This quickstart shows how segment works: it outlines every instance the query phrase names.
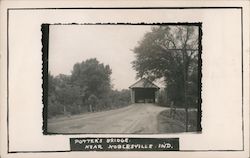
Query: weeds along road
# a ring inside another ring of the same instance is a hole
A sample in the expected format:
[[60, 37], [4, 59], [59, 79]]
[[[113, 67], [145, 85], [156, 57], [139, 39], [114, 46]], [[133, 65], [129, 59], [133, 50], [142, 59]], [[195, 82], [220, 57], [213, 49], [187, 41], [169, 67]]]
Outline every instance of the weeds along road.
[[158, 106], [153, 104], [145, 103], [147, 104], [133, 104], [129, 106], [122, 108], [108, 111], [92, 113], [85, 114], [58, 119], [48, 120], [48, 132], [57, 133], [104, 133], [147, 133], [151, 134], [153, 133], [157, 133], [157, 115], [162, 111], [168, 108]]

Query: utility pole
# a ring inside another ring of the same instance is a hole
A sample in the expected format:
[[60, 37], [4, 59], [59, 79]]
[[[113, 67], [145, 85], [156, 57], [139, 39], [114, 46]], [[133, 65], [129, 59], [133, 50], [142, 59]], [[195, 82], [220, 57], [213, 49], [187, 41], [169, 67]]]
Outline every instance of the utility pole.
[[188, 70], [186, 62], [186, 55], [184, 55], [188, 52], [186, 51], [197, 51], [197, 49], [188, 49], [184, 48], [182, 49], [168, 49], [168, 51], [178, 52], [179, 50], [182, 54], [183, 64], [183, 92], [184, 96], [185, 112], [185, 131], [188, 132], [189, 117], [188, 112], [188, 104], [186, 103], [187, 101], [186, 95], [187, 89], [187, 85], [186, 83], [188, 79]]
[[185, 112], [185, 131], [188, 132], [188, 121], [189, 123], [188, 118], [189, 120], [188, 113], [188, 106], [186, 102], [186, 87], [187, 89], [186, 85], [187, 77], [188, 73], [187, 75], [187, 70], [186, 65], [187, 67], [186, 63], [186, 59], [185, 55], [186, 51], [185, 48], [182, 52], [183, 62], [183, 90], [184, 96]]

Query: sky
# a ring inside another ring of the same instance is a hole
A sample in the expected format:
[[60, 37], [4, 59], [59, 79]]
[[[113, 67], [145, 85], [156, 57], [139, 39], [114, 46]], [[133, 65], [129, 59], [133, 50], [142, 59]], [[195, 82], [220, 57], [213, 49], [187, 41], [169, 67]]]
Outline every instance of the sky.
[[59, 74], [63, 74], [70, 75], [72, 70], [75, 63], [84, 61], [90, 58], [96, 58], [100, 63], [109, 64], [112, 70], [111, 81], [114, 88], [119, 90], [126, 89], [131, 85], [136, 82], [136, 71], [132, 67], [131, 62], [136, 59], [132, 50], [138, 43], [143, 37], [145, 33], [151, 31], [151, 26], [147, 25], [50, 25], [49, 46], [49, 70], [52, 75], [55, 76]]

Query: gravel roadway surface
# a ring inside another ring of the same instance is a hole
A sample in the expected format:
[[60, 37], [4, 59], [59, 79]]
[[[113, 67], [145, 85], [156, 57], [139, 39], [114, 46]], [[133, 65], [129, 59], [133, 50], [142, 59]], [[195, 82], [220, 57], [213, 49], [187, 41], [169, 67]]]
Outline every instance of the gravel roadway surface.
[[68, 117], [61, 118], [57, 118], [48, 120], [48, 132], [55, 133], [90, 133], [88, 134], [97, 133], [110, 133], [108, 134], [119, 133], [123, 134], [126, 133], [147, 133], [149, 134], [158, 133], [157, 126], [157, 115], [162, 111], [169, 108], [162, 107], [152, 104], [147, 103], [145, 104], [133, 104], [129, 106], [122, 108], [113, 110], [84, 114]]

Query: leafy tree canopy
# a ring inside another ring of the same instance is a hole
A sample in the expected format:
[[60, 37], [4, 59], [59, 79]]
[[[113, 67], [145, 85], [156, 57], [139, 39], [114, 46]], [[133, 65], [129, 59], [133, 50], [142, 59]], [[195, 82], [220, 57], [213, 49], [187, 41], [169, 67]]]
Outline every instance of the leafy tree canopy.
[[87, 97], [91, 95], [92, 94], [98, 97], [100, 97], [100, 96], [111, 88], [111, 78], [110, 78], [112, 71], [109, 66], [110, 65], [105, 65], [99, 62], [96, 58], [92, 59], [89, 59], [80, 63], [77, 63], [74, 65], [71, 77], [71, 81], [76, 85], [80, 86], [82, 90], [82, 96], [86, 96]]
[[[183, 104], [183, 99], [185, 94], [184, 89], [186, 85], [185, 80], [191, 82], [191, 85], [196, 85], [192, 88], [197, 90], [197, 85], [193, 82], [197, 82], [198, 50], [198, 26], [171, 25], [166, 26], [156, 26], [152, 27], [151, 31], [145, 34], [143, 38], [133, 50], [136, 56], [136, 60], [132, 62], [134, 68], [137, 72], [137, 77], [140, 78], [145, 77], [151, 80], [160, 79], [164, 79], [168, 94], [169, 99], [174, 101]], [[193, 94], [194, 92], [189, 91]]]

